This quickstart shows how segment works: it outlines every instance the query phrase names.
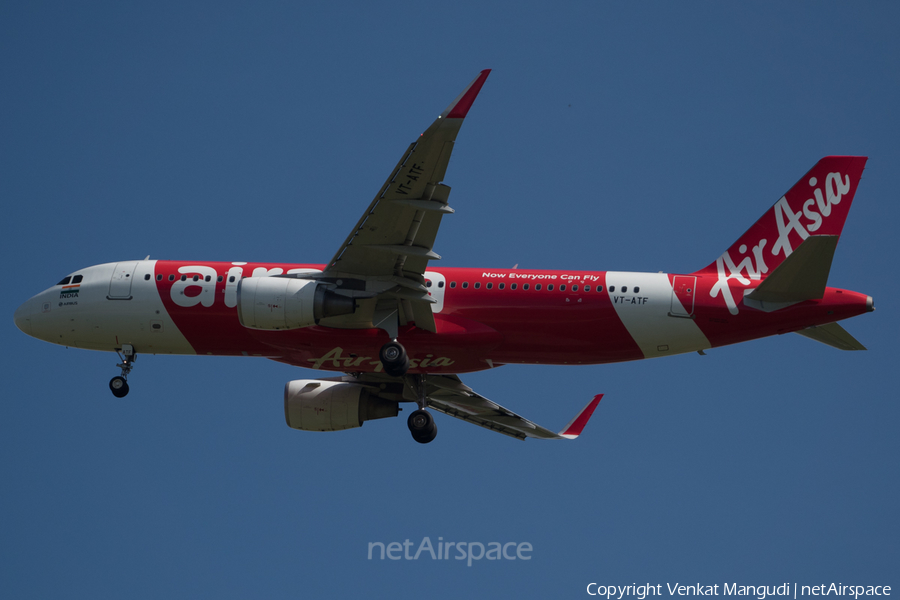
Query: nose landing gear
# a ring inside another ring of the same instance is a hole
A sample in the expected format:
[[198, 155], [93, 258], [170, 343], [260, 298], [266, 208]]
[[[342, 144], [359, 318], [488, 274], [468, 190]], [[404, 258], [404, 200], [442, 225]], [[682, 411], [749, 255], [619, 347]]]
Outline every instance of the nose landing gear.
[[129, 393], [129, 387], [127, 383], [127, 376], [133, 368], [133, 364], [136, 359], [136, 353], [132, 345], [123, 345], [121, 352], [116, 351], [122, 362], [116, 365], [121, 368], [121, 375], [112, 378], [109, 383], [109, 387], [114, 396], [118, 398], [123, 398]]
[[111, 378], [109, 386], [114, 396], [121, 398], [127, 395], [129, 391], [129, 387], [124, 377], [118, 376]]

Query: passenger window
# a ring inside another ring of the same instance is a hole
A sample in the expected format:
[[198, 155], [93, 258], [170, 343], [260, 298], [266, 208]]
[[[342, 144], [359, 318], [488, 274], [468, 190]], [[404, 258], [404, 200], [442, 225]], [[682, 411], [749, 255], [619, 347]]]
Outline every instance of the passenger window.
[[234, 277], [233, 275], [229, 277], [229, 283], [233, 283], [235, 280], [235, 275]]
[[527, 291], [528, 289], [529, 291], [530, 284], [523, 284], [523, 290]]
[[456, 288], [456, 282], [451, 282], [450, 287], [452, 288]]
[[553, 291], [554, 287], [554, 285], [549, 283], [547, 287], [548, 291]]
[[144, 280], [150, 280], [151, 276], [149, 273], [144, 275]]
[[170, 274], [168, 277], [169, 282], [174, 281], [175, 277], [173, 274]]
[[207, 275], [205, 278], [206, 283], [211, 281], [211, 276]]
[[636, 286], [634, 289], [634, 293], [639, 293], [640, 289], [640, 288]]
[[430, 288], [431, 286], [432, 288], [432, 284], [431, 280], [426, 280], [426, 287]]
[[572, 287], [572, 291], [575, 292], [577, 292], [579, 288], [578, 289], [578, 285], [573, 285]]
[[182, 275], [181, 277], [181, 281], [186, 281], [187, 278], [186, 275]]
[[502, 290], [504, 289], [505, 285], [504, 283], [500, 283], [498, 286], [499, 289]]
[[469, 282], [463, 282], [462, 287], [463, 289], [467, 289], [469, 284], [467, 283]]
[[584, 286], [584, 292], [590, 292], [591, 290], [591, 286], [589, 285]]
[[480, 289], [481, 284], [479, 283], [481, 282], [477, 282], [474, 284], [474, 288], [476, 289]]
[[217, 282], [222, 282], [223, 280], [223, 276], [219, 275], [217, 278]]
[[560, 291], [565, 291], [566, 289], [566, 285], [560, 285]]
[[161, 281], [163, 278], [162, 274], [158, 274], [156, 278], [157, 281]]
[[[511, 290], [516, 290], [517, 288], [517, 284], [511, 284]], [[502, 283], [501, 286], [503, 285]]]
[[623, 286], [622, 289], [622, 293], [627, 293], [627, 288], [628, 290], [627, 286]]
[[67, 276], [56, 285], [68, 285], [71, 281], [71, 276]]
[[444, 281], [439, 281], [438, 284], [438, 288], [443, 288], [444, 286]]
[[199, 281], [199, 275], [194, 275], [192, 278], [193, 281], [195, 282]]
[[609, 286], [609, 291], [611, 292], [615, 292], [615, 286]]
[[81, 283], [83, 279], [83, 275], [74, 275], [72, 279], [72, 284], [76, 284]]
[[597, 293], [598, 292], [602, 292], [603, 291], [603, 287], [602, 285], [598, 285], [596, 288]]
[[492, 283], [487, 283], [486, 285], [487, 289], [492, 289], [493, 285]]

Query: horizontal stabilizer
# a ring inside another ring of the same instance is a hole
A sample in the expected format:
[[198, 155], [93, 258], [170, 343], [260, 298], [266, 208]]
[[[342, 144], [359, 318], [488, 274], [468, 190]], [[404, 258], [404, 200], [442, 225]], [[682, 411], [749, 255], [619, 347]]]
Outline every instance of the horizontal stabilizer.
[[745, 298], [756, 302], [777, 304], [802, 302], [803, 301], [823, 298], [837, 242], [839, 236], [830, 235], [826, 236], [810, 236], [804, 241], [749, 294]]
[[825, 325], [817, 326], [812, 327], [798, 331], [796, 333], [836, 348], [842, 350], [866, 350], [866, 348], [850, 334], [837, 323], [830, 323]]

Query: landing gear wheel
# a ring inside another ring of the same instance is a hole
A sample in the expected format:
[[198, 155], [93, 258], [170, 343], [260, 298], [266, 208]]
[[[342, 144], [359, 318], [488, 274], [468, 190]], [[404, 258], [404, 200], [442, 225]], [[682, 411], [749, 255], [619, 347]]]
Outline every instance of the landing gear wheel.
[[391, 376], [397, 377], [405, 375], [409, 367], [409, 359], [405, 348], [399, 343], [395, 341], [391, 341], [382, 346], [379, 355], [385, 373]]
[[115, 397], [122, 398], [126, 396], [129, 391], [129, 387], [125, 379], [119, 375], [111, 379], [109, 383], [110, 389]]
[[437, 432], [437, 428], [430, 413], [424, 410], [420, 409], [411, 413], [408, 419], [408, 426], [415, 441], [423, 444], [428, 443], [435, 439]]

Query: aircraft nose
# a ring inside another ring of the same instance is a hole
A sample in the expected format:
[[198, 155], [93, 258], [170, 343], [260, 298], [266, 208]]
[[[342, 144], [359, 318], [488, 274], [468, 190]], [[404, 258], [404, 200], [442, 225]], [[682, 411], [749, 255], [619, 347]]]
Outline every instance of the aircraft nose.
[[14, 315], [15, 324], [18, 328], [29, 336], [33, 336], [32, 329], [32, 319], [35, 312], [35, 303], [33, 298], [32, 300], [27, 301], [17, 308]]

